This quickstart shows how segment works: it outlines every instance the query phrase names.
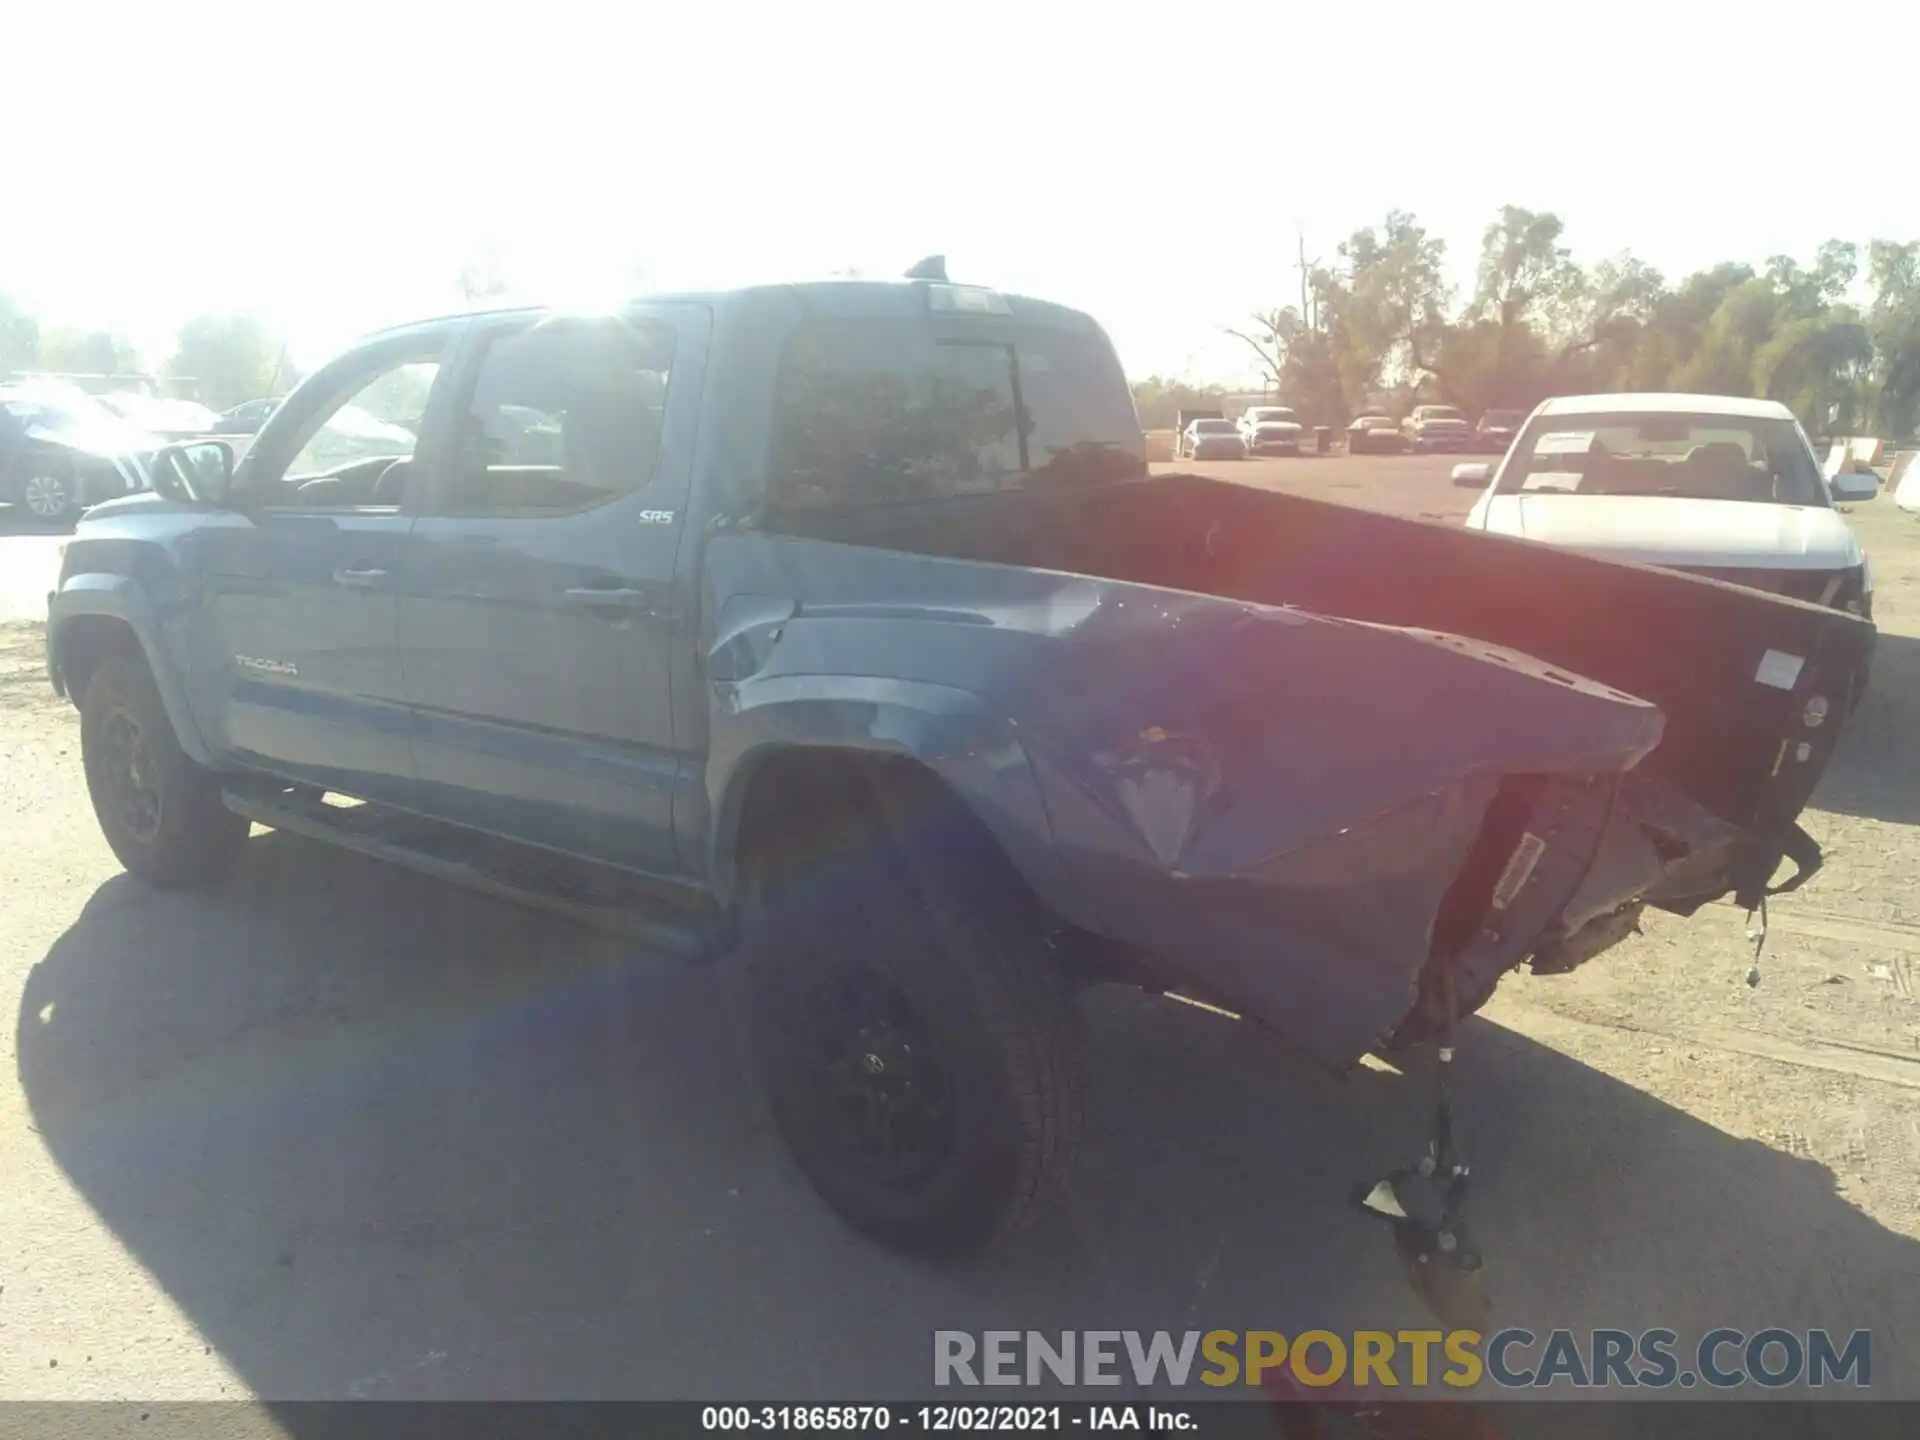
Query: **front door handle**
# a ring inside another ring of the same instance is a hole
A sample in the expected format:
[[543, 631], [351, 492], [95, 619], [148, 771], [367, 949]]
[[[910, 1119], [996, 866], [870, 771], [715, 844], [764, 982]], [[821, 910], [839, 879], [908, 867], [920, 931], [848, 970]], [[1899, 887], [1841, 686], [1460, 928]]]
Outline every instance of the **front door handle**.
[[603, 611], [636, 612], [646, 608], [646, 597], [643, 591], [627, 588], [607, 588], [579, 587], [566, 590], [563, 597], [569, 605], [590, 610]]
[[379, 586], [388, 578], [389, 572], [383, 569], [373, 568], [341, 568], [334, 571], [332, 577], [334, 583], [345, 586], [360, 588], [371, 588]]

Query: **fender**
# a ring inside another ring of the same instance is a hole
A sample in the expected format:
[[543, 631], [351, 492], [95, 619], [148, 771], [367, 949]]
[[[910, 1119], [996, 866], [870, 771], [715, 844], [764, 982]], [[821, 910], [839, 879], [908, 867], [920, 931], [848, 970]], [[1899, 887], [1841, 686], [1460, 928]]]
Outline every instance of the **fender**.
[[[84, 616], [99, 616], [119, 621], [130, 629], [154, 678], [165, 709], [183, 750], [197, 764], [211, 768], [214, 760], [187, 702], [165, 645], [154, 605], [142, 587], [129, 577], [107, 573], [83, 573], [67, 577], [49, 599], [48, 650], [50, 674], [57, 692], [66, 695], [62, 650], [73, 621]], [[77, 707], [81, 697], [72, 694]]]
[[981, 697], [958, 687], [892, 678], [809, 673], [761, 676], [718, 688], [728, 703], [713, 706], [706, 785], [713, 822], [708, 835], [708, 872], [721, 903], [731, 907], [738, 891], [737, 846], [741, 814], [754, 775], [767, 760], [798, 750], [875, 754], [914, 760], [944, 781], [985, 827], [1035, 892], [1064, 916], [1073, 917], [1084, 911], [1056, 852], [1036, 775], [1010, 721], [994, 713]]

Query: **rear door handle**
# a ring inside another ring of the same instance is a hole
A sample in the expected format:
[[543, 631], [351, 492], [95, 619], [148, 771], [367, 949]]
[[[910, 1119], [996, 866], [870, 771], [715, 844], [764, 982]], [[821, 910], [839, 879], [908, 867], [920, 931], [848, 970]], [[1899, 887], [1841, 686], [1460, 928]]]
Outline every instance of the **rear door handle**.
[[564, 591], [564, 599], [571, 606], [598, 611], [638, 612], [646, 609], [646, 596], [642, 591], [629, 588], [609, 588], [577, 587]]
[[334, 583], [345, 586], [360, 588], [372, 588], [380, 585], [388, 578], [389, 572], [383, 569], [373, 568], [341, 568], [334, 571], [332, 577]]

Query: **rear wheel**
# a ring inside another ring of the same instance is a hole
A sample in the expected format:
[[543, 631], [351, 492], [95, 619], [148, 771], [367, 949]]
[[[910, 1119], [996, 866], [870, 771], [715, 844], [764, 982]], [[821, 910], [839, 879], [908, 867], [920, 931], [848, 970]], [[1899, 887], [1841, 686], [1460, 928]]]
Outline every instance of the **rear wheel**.
[[1030, 1222], [1063, 1189], [1078, 1138], [1083, 1106], [1082, 1056], [1068, 985], [1053, 964], [1035, 908], [984, 834], [944, 797], [916, 787], [850, 830], [836, 824], [824, 862], [797, 868], [764, 889], [748, 918], [746, 948], [755, 971], [751, 1018], [753, 1049], [778, 1129], [815, 1189], [848, 1224], [889, 1247], [930, 1258], [962, 1255]]
[[217, 777], [193, 763], [180, 747], [152, 676], [141, 657], [121, 652], [104, 658], [88, 680], [81, 706], [82, 757], [90, 796], [101, 829], [115, 855], [130, 873], [163, 888], [182, 888], [211, 883], [230, 871], [249, 833], [249, 822], [224, 807]]

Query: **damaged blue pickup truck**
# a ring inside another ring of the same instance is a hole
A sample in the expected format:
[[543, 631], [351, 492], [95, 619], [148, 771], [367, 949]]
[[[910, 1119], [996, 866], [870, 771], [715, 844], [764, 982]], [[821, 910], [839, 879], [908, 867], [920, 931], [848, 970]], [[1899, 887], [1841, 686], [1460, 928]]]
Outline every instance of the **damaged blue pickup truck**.
[[[751, 970], [753, 1051], [780, 1131], [825, 1201], [862, 1232], [912, 1253], [956, 1256], [1029, 1219], [1062, 1187], [1084, 1105], [1073, 994], [1106, 981], [1201, 998], [1278, 1032], [1331, 1067], [1418, 1044], [1449, 1058], [1455, 1028], [1515, 966], [1565, 972], [1629, 935], [1647, 905], [1682, 914], [1729, 895], [1752, 912], [1820, 864], [1797, 819], [1831, 754], [1875, 631], [1857, 616], [1696, 578], [1184, 475], [1152, 475], [1120, 362], [1092, 319], [1055, 305], [958, 284], [931, 262], [898, 282], [844, 281], [653, 298], [604, 316], [521, 310], [462, 315], [379, 333], [310, 376], [278, 409], [239, 464], [219, 441], [170, 447], [155, 462], [156, 490], [99, 506], [80, 524], [49, 607], [51, 681], [80, 707], [86, 775], [103, 832], [128, 870], [160, 886], [213, 883], [237, 861], [253, 823], [308, 835]], [[1355, 1194], [1394, 1223], [1410, 1265], [1473, 1272], [1443, 1086], [1427, 1159]], [[345, 409], [378, 417], [374, 447], [336, 447]]]

